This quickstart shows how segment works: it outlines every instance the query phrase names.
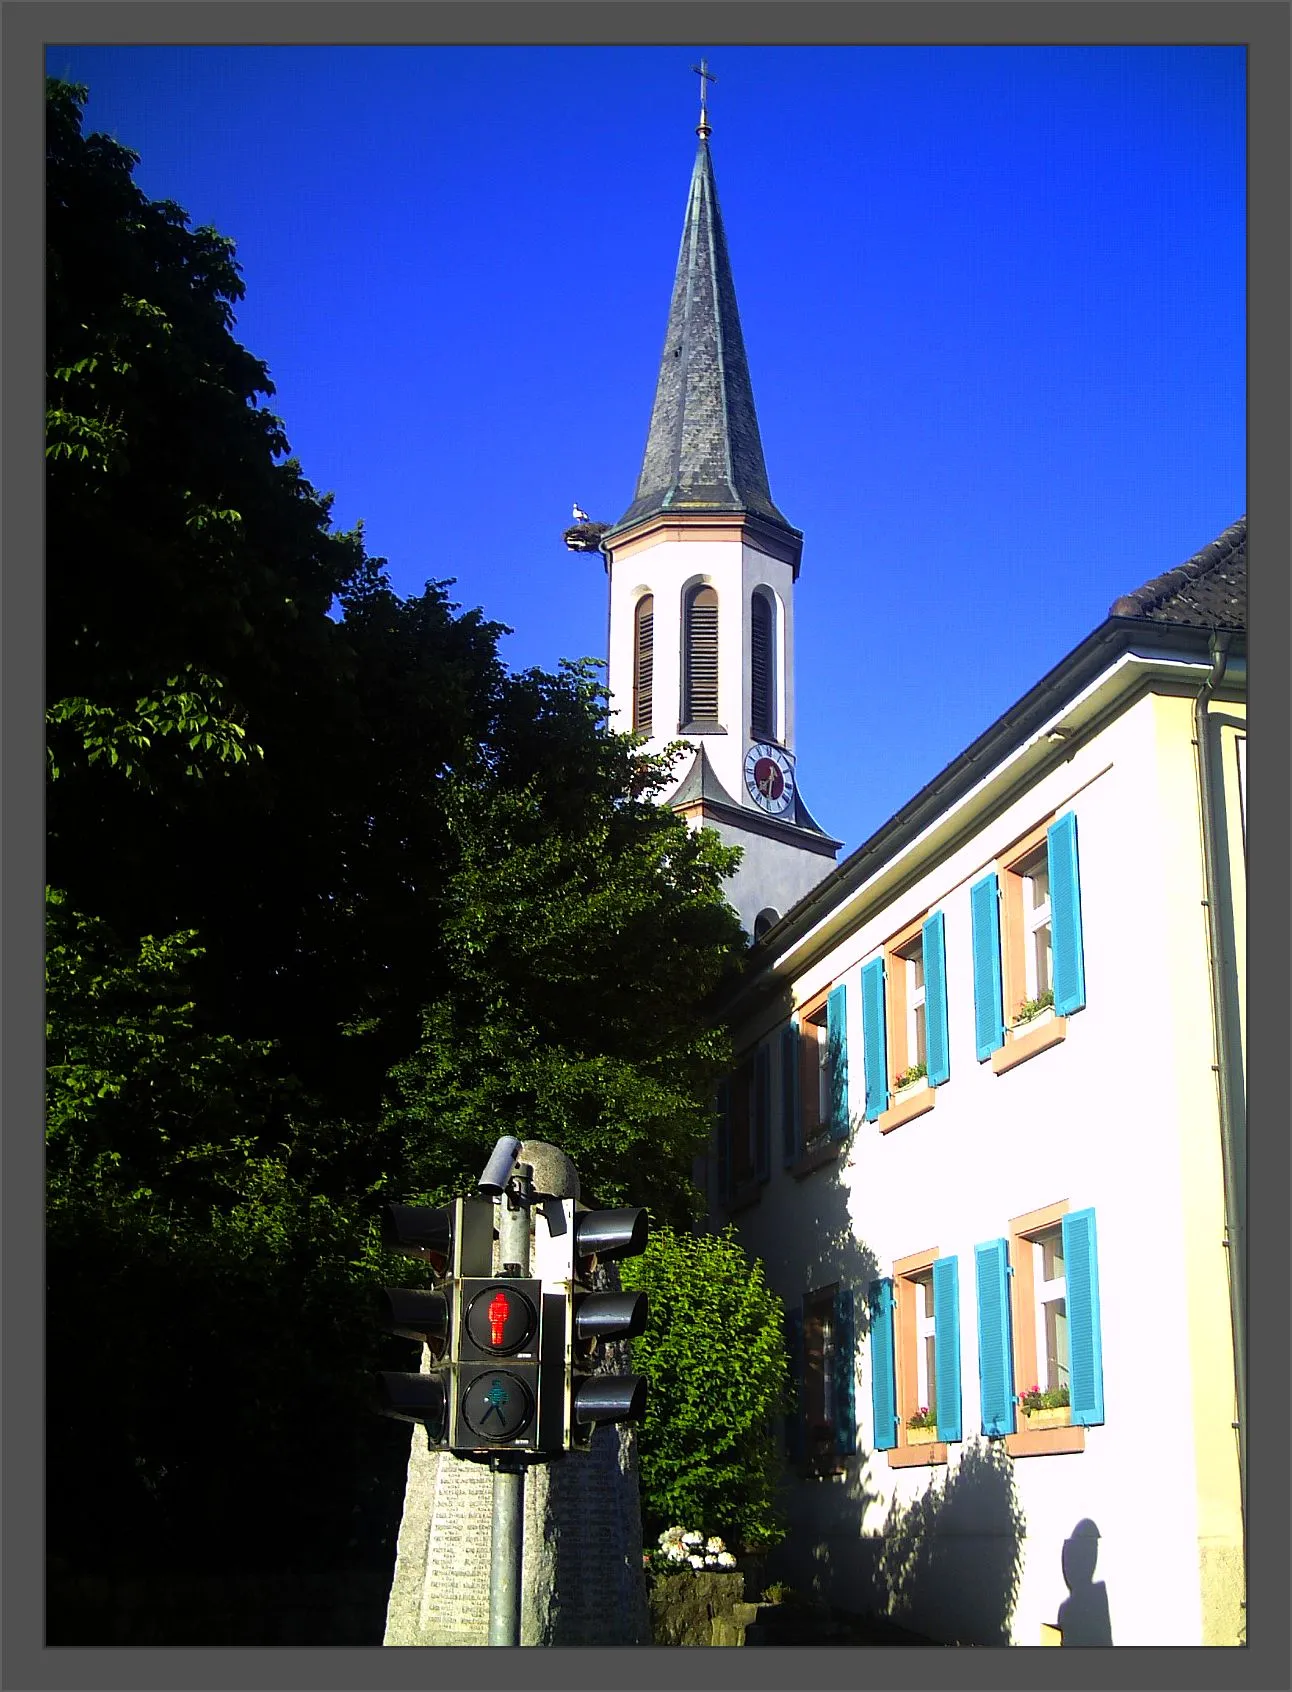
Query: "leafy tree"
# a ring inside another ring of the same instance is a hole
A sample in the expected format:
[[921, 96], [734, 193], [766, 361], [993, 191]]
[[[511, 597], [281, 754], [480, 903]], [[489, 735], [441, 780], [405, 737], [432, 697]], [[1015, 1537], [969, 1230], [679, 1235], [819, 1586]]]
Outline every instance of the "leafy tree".
[[444, 947], [451, 987], [426, 1009], [419, 1047], [392, 1072], [394, 1098], [387, 1120], [402, 1139], [416, 1184], [438, 1189], [504, 1125], [519, 1135], [556, 1142], [576, 1161], [585, 1185], [607, 1204], [648, 1196], [661, 1214], [684, 1219], [696, 1209], [690, 1169], [709, 1132], [712, 1088], [728, 1057], [726, 1037], [706, 1009], [714, 992], [739, 964], [744, 940], [720, 889], [737, 856], [708, 831], [694, 831], [651, 798], [666, 779], [667, 760], [644, 758], [627, 737], [606, 734], [604, 693], [587, 663], [518, 676], [508, 691], [494, 755], [451, 787], [448, 815], [458, 863], [446, 885]]
[[765, 1281], [759, 1260], [746, 1256], [731, 1227], [719, 1234], [693, 1236], [656, 1226], [644, 1254], [620, 1265], [623, 1286], [647, 1291], [651, 1316], [645, 1334], [633, 1342], [633, 1364], [647, 1376], [650, 1388], [640, 1446], [644, 1525], [649, 1538], [673, 1523], [719, 1533], [731, 1543], [756, 1550], [778, 1542], [784, 1532], [776, 1495], [781, 1469], [778, 1432], [789, 1388], [781, 1302]]
[[381, 1198], [446, 1195], [469, 1184], [502, 1125], [561, 1143], [608, 1202], [622, 1191], [680, 1217], [693, 1207], [689, 1163], [707, 1131], [712, 1081], [727, 1059], [705, 997], [739, 965], [744, 942], [720, 892], [731, 854], [654, 804], [662, 767], [605, 730], [604, 696], [588, 666], [510, 676], [497, 654], [502, 627], [454, 604], [445, 580], [400, 598], [358, 529], [343, 535], [289, 453], [266, 371], [232, 336], [242, 285], [229, 241], [133, 183], [135, 156], [110, 138], [82, 133], [84, 90], [48, 84], [48, 1122], [48, 1551], [84, 1572], [389, 1565], [407, 1431], [367, 1414], [367, 1371], [398, 1359], [371, 1323], [370, 1288], [407, 1272], [383, 1259], [373, 1232]]

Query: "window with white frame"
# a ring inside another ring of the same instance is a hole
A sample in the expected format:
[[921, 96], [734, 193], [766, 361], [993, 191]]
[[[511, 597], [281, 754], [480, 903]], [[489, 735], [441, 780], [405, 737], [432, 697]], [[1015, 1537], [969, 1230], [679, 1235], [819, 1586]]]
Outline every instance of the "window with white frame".
[[1033, 1292], [1035, 1304], [1037, 1385], [1042, 1391], [1055, 1391], [1070, 1385], [1068, 1330], [1066, 1298], [1066, 1267], [1064, 1259], [1062, 1228], [1056, 1225], [1033, 1237], [1030, 1242], [1033, 1259]]
[[1024, 962], [1026, 998], [1032, 1001], [1038, 1000], [1051, 991], [1053, 983], [1050, 898], [1048, 854], [1043, 846], [1015, 869], [1023, 883], [1023, 922], [1025, 938]]
[[936, 1338], [934, 1306], [933, 1276], [931, 1267], [926, 1273], [911, 1277], [915, 1294], [915, 1338], [916, 1396], [919, 1408], [925, 1409], [936, 1417], [937, 1405]]
[[925, 965], [923, 939], [918, 937], [897, 955], [905, 977], [906, 1057], [908, 1066], [927, 1066]]

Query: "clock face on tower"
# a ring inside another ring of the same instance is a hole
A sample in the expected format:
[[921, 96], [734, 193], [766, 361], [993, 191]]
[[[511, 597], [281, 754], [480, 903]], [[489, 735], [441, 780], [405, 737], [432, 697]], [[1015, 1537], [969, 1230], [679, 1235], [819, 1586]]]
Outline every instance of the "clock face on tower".
[[784, 815], [792, 809], [794, 800], [794, 771], [790, 756], [779, 747], [763, 743], [755, 743], [748, 751], [744, 765], [745, 781], [750, 797], [761, 809], [773, 815]]

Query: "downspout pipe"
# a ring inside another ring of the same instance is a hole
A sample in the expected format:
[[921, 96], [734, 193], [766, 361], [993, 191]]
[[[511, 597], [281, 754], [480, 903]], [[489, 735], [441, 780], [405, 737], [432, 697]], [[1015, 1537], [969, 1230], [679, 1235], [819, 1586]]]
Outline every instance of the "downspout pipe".
[[1194, 740], [1197, 759], [1208, 940], [1217, 1098], [1222, 1155], [1225, 1225], [1235, 1377], [1235, 1405], [1245, 1566], [1246, 1560], [1247, 1482], [1246, 1354], [1245, 1109], [1236, 1111], [1232, 1063], [1237, 1044], [1225, 982], [1234, 966], [1220, 903], [1220, 855], [1222, 848], [1217, 822], [1217, 802], [1209, 706], [1216, 689], [1224, 679], [1231, 636], [1219, 631], [1211, 639], [1212, 669], [1194, 704]]

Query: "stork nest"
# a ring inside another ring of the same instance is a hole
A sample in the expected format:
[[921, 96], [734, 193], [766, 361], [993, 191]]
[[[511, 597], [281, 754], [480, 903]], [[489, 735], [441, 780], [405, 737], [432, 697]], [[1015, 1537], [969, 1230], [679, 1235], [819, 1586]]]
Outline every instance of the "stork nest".
[[566, 547], [570, 550], [578, 552], [599, 551], [601, 536], [608, 531], [610, 525], [597, 522], [589, 521], [575, 524], [564, 531], [563, 537]]

